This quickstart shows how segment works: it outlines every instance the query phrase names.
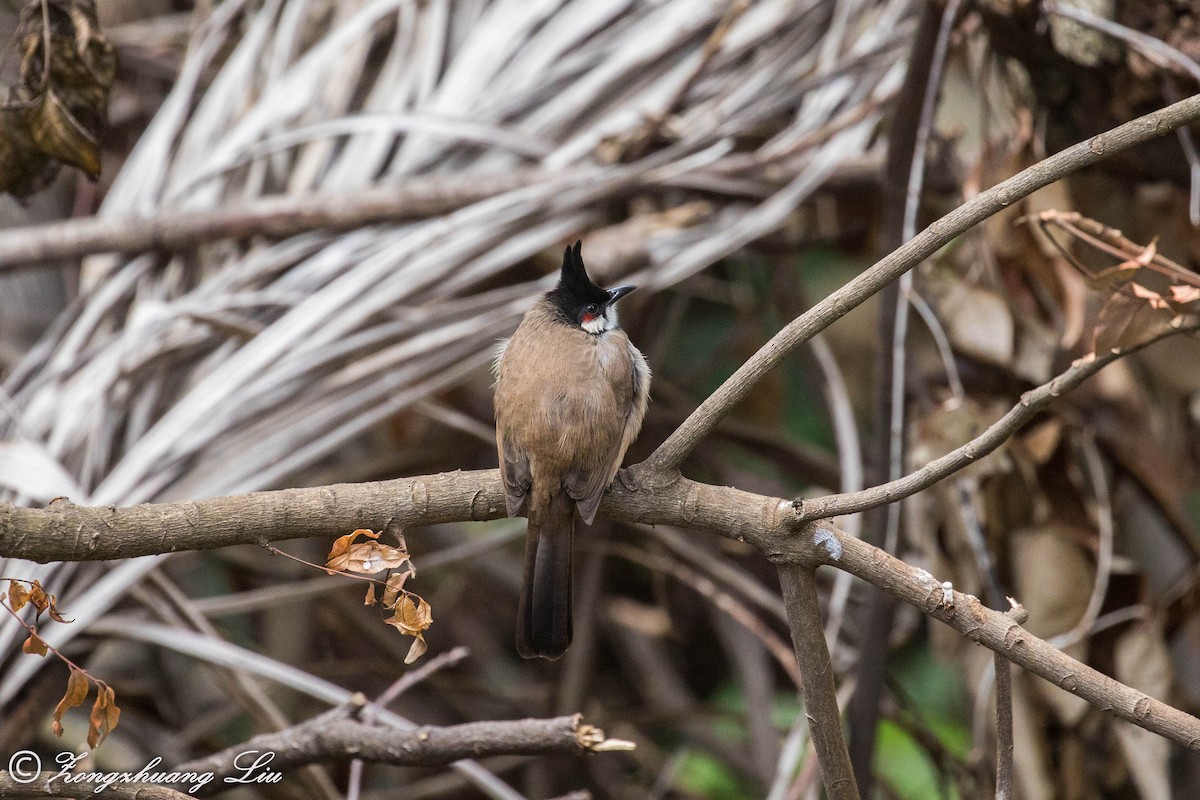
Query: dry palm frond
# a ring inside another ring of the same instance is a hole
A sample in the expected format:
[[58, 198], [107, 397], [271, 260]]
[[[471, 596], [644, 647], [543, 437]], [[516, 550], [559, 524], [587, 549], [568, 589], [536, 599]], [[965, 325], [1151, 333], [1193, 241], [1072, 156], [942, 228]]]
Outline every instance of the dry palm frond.
[[[114, 217], [216, 207], [265, 195], [321, 191], [528, 170], [529, 183], [436, 218], [240, 245], [214, 244], [192, 252], [95, 258], [85, 265], [83, 296], [6, 382], [7, 440], [23, 443], [20, 456], [0, 449], [0, 488], [20, 503], [67, 495], [79, 503], [118, 504], [251, 491], [304, 480], [307, 471], [396, 413], [478, 373], [497, 338], [511, 331], [541, 280], [496, 289], [512, 266], [595, 230], [589, 262], [607, 280], [633, 270], [636, 283], [667, 287], [774, 230], [841, 164], [864, 153], [900, 78], [911, 4], [906, 0], [760, 0], [744, 8], [730, 2], [557, 0], [315, 2], [227, 0], [197, 30], [177, 83], [111, 189], [100, 214]], [[74, 603], [80, 622], [48, 634], [56, 642], [85, 628], [158, 560], [120, 564]], [[95, 573], [78, 567], [20, 565], [16, 570], [71, 595], [65, 581]], [[659, 216], [614, 219], [611, 203], [636, 190], [656, 202]], [[0, 678], [0, 701], [11, 698], [37, 666], [30, 658]], [[9, 646], [21, 630], [3, 620], [0, 641]], [[695, 206], [698, 191], [709, 202], [704, 213], [671, 214]], [[348, 458], [342, 479], [363, 478]]]

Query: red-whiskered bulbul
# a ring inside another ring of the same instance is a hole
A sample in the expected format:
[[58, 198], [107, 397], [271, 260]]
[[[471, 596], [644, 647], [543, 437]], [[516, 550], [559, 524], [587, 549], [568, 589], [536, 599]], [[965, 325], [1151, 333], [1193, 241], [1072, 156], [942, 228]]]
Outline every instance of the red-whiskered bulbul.
[[640, 430], [649, 397], [650, 372], [645, 360], [618, 325], [615, 303], [636, 287], [624, 286], [606, 290], [588, 279], [578, 242], [565, 250], [559, 284], [539, 299], [525, 315], [513, 336], [499, 347], [495, 363], [495, 412], [498, 455], [509, 517], [527, 508], [528, 523], [523, 582], [517, 626], [517, 648], [522, 657], [556, 659], [564, 653], [572, 638], [572, 544], [576, 513], [591, 525], [603, 494], [614, 478], [628, 448]]

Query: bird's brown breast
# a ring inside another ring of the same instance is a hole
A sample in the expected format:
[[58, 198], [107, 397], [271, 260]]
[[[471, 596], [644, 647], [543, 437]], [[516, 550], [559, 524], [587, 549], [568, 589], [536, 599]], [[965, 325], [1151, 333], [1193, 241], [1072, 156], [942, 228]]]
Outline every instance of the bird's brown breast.
[[536, 306], [527, 314], [511, 339], [501, 361], [495, 397], [497, 424], [505, 441], [526, 453], [535, 474], [560, 474], [576, 468], [607, 469], [622, 440], [625, 421], [633, 404], [633, 365], [627, 336], [620, 329], [596, 336], [554, 320], [548, 309]]

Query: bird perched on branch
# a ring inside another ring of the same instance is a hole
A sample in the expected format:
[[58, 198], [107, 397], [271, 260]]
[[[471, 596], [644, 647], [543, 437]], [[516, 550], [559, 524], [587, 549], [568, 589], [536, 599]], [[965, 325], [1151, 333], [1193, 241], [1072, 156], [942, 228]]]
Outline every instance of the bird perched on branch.
[[615, 303], [636, 287], [603, 288], [590, 281], [581, 257], [581, 243], [565, 250], [559, 283], [532, 306], [511, 338], [500, 345], [494, 367], [496, 382], [494, 401], [498, 455], [509, 517], [527, 508], [528, 523], [523, 583], [517, 627], [517, 648], [522, 657], [556, 659], [564, 653], [572, 638], [572, 542], [577, 513], [590, 526], [604, 492], [614, 478], [628, 447], [638, 435], [648, 403], [650, 372], [643, 356], [619, 327]]

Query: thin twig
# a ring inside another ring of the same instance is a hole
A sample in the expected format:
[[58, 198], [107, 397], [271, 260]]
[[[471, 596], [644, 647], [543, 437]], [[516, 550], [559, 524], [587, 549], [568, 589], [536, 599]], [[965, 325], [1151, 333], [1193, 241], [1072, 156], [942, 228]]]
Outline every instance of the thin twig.
[[701, 595], [756, 637], [798, 688], [801, 684], [801, 674], [784, 640], [737, 599], [719, 587], [708, 577], [676, 561], [656, 556], [628, 545], [614, 544], [608, 547], [613, 554], [649, 569], [656, 569], [668, 574], [673, 574], [682, 584]]
[[987, 428], [982, 434], [949, 453], [929, 463], [900, 479], [858, 492], [797, 501], [800, 517], [806, 521], [822, 519], [874, 508], [915, 494], [987, 455], [1003, 444], [1017, 430], [1058, 397], [1078, 386], [1105, 366], [1128, 354], [1138, 351], [1155, 342], [1186, 330], [1195, 330], [1199, 325], [1193, 323], [1185, 327], [1160, 332], [1147, 341], [1099, 356], [1089, 356], [1076, 362], [1064, 372], [1037, 388], [1024, 393], [1017, 404], [999, 420]]
[[[997, 747], [996, 800], [1010, 800], [1014, 797], [1012, 784], [1014, 743], [1013, 736], [1012, 682], [1011, 665], [1002, 652], [996, 651], [994, 655], [994, 664], [996, 679], [996, 739]], [[1028, 617], [1028, 613], [1020, 604], [1013, 602], [1010, 597], [1011, 608], [1005, 615], [1010, 618], [1015, 626], [1021, 626]]]
[[179, 250], [226, 238], [241, 239], [258, 236], [283, 238], [312, 230], [348, 230], [379, 222], [395, 222], [444, 214], [505, 192], [552, 178], [549, 173], [529, 170], [484, 177], [423, 179], [398, 186], [366, 188], [343, 194], [326, 193], [262, 198], [247, 203], [208, 211], [166, 212], [147, 218], [88, 217], [28, 227], [10, 228], [0, 240], [0, 273], [103, 252], [139, 253], [160, 250]]

